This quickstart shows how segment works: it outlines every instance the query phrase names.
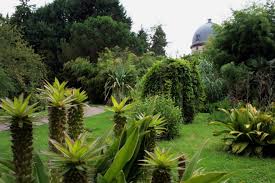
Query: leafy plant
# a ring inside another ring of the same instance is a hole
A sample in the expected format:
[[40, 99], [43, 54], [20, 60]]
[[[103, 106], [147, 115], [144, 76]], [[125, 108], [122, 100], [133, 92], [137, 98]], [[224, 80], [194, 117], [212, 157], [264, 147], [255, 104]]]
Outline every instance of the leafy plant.
[[127, 121], [127, 119], [125, 115], [125, 112], [129, 110], [132, 106], [130, 104], [126, 105], [128, 98], [124, 98], [119, 104], [118, 102], [112, 95], [111, 98], [113, 105], [112, 107], [109, 107], [106, 109], [115, 113], [114, 116], [114, 120], [113, 118], [114, 124], [114, 133], [116, 137], [119, 137], [121, 134]]
[[120, 101], [127, 96], [127, 95], [133, 88], [133, 83], [131, 83], [131, 80], [129, 80], [131, 74], [132, 73], [128, 71], [122, 63], [118, 63], [118, 65], [108, 74], [108, 78], [106, 82], [104, 87], [105, 89], [105, 100], [112, 94], [116, 99], [116, 100]]
[[84, 111], [84, 101], [88, 98], [86, 92], [84, 91], [80, 91], [80, 89], [71, 89], [73, 90], [69, 90], [69, 97], [71, 94], [72, 100], [73, 98], [72, 105], [68, 110], [68, 122], [67, 120], [68, 126], [68, 132], [69, 136], [73, 139], [77, 139], [77, 138], [80, 134], [84, 132], [84, 125], [83, 121]]
[[0, 161], [0, 183], [11, 183], [15, 182], [14, 172], [15, 168], [12, 161], [5, 159], [1, 158]]
[[155, 148], [154, 152], [150, 152], [146, 151], [145, 150], [146, 154], [145, 160], [142, 160], [143, 163], [141, 164], [144, 166], [153, 167], [152, 179], [151, 183], [170, 183], [172, 182], [171, 171], [173, 169], [178, 169], [177, 164], [179, 157], [177, 157], [172, 154], [171, 154], [169, 150], [161, 149], [157, 147], [158, 148]]
[[91, 165], [98, 159], [100, 155], [100, 151], [101, 151], [103, 147], [100, 139], [97, 139], [91, 143], [87, 143], [87, 134], [82, 134], [75, 140], [71, 139], [69, 135], [65, 133], [65, 145], [62, 144], [52, 139], [50, 141], [54, 146], [57, 150], [57, 153], [48, 151], [50, 152], [44, 153], [51, 158], [50, 168], [56, 169], [63, 170], [62, 175], [63, 173], [63, 183], [73, 183], [77, 182], [84, 183], [88, 183], [88, 173], [91, 169]]
[[12, 142], [11, 146], [13, 155], [13, 161], [15, 176], [17, 182], [28, 183], [32, 181], [32, 172], [33, 154], [32, 156], [33, 150], [33, 128], [31, 119], [33, 112], [35, 112], [37, 104], [29, 105], [30, 95], [25, 99], [22, 93], [17, 99], [16, 96], [12, 102], [10, 99], [2, 99], [1, 108], [5, 110], [10, 117], [10, 123], [11, 123], [10, 127]]
[[170, 98], [165, 96], [155, 96], [151, 97], [148, 97], [143, 100], [137, 100], [137, 101], [133, 103], [133, 107], [130, 112], [131, 112], [131, 116], [134, 117], [138, 114], [153, 115], [159, 114], [165, 121], [165, 126], [163, 126], [167, 129], [160, 135], [160, 138], [168, 139], [172, 139], [179, 135], [179, 124], [183, 122], [183, 120], [181, 114], [181, 110], [179, 107], [175, 106], [175, 102]]
[[[67, 90], [66, 86], [67, 82], [64, 82], [60, 83], [56, 77], [55, 80], [53, 84], [50, 84], [50, 83], [46, 81], [44, 87], [44, 89], [40, 89], [41, 92], [41, 96], [47, 100], [48, 104], [48, 109], [49, 131], [49, 138], [55, 140], [60, 143], [64, 143], [64, 135], [63, 133], [66, 129], [67, 116], [66, 112], [66, 108], [70, 106], [73, 100], [71, 96], [67, 96]], [[59, 177], [58, 172], [58, 170], [50, 169], [50, 176], [51, 182], [55, 182], [57, 177]], [[49, 149], [54, 152], [58, 152], [58, 151], [53, 144], [49, 141]]]
[[[71, 96], [67, 96], [67, 90], [66, 86], [67, 82], [64, 82], [60, 83], [56, 77], [55, 80], [53, 84], [48, 83], [47, 80], [44, 86], [44, 89], [40, 89], [41, 93], [41, 96], [47, 100], [48, 104], [49, 126], [49, 138], [57, 141], [61, 143], [65, 142], [64, 141], [64, 136], [63, 132], [64, 132], [66, 128], [65, 127], [67, 119], [66, 114], [66, 108], [70, 105], [73, 100]], [[49, 142], [50, 150], [55, 151], [56, 150], [53, 145]]]
[[163, 61], [156, 63], [145, 75], [143, 79], [143, 92], [142, 90], [143, 97], [158, 95], [166, 95], [170, 96], [181, 109], [183, 118], [187, 123], [191, 123], [195, 114], [196, 110], [195, 101], [196, 101], [194, 92], [193, 87], [198, 87], [193, 85], [193, 80], [192, 82], [193, 76], [192, 69], [189, 62], [184, 60], [174, 59], [167, 59]]
[[265, 149], [269, 149], [270, 147], [275, 145], [275, 125], [274, 118], [270, 115], [264, 112], [258, 111], [257, 112], [256, 108], [249, 104], [247, 104], [246, 107], [242, 107], [238, 109], [233, 109], [230, 111], [223, 109], [219, 109], [223, 112], [228, 116], [228, 120], [224, 121], [216, 121], [209, 123], [212, 125], [218, 125], [226, 128], [219, 131], [215, 131], [214, 134], [215, 136], [225, 134], [224, 140], [226, 149], [235, 154], [243, 154], [250, 155], [255, 154], [260, 156], [264, 153], [273, 153], [271, 152], [265, 152]]

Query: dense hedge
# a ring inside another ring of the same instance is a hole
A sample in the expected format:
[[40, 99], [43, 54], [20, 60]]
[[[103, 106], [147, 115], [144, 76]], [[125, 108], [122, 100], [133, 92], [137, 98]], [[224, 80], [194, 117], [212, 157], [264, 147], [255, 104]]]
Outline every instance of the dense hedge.
[[[177, 105], [181, 107], [182, 113], [183, 119], [184, 117], [185, 122], [189, 123], [193, 120], [198, 103], [197, 103], [200, 93], [198, 88], [198, 84], [201, 88], [201, 84], [199, 74], [193, 74], [195, 73], [192, 69], [190, 62], [185, 60], [175, 59], [167, 59], [154, 65], [146, 74], [143, 79], [143, 89], [142, 94], [144, 97], [154, 95], [169, 95], [174, 100]], [[196, 82], [194, 78], [196, 78]]]

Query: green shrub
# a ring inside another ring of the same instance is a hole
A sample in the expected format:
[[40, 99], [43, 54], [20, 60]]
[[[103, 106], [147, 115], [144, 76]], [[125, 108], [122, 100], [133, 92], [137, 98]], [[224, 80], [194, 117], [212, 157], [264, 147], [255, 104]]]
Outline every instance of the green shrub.
[[226, 150], [235, 154], [256, 155], [260, 156], [265, 155], [269, 155], [274, 154], [275, 140], [275, 122], [274, 117], [264, 112], [258, 111], [251, 105], [247, 103], [246, 107], [242, 107], [238, 109], [233, 109], [229, 111], [224, 109], [221, 109], [228, 117], [226, 121], [216, 121], [209, 123], [211, 124], [225, 127], [227, 129], [220, 129], [220, 131], [215, 131], [213, 135], [218, 135], [225, 134], [224, 141]]
[[195, 103], [196, 105], [192, 79], [193, 79], [192, 70], [189, 62], [184, 60], [174, 59], [168, 59], [161, 62], [156, 63], [145, 75], [143, 79], [143, 89], [142, 93], [143, 97], [157, 95], [166, 95], [170, 96], [181, 109], [184, 120], [188, 123], [192, 122], [195, 114]]
[[166, 123], [165, 128], [166, 126], [166, 131], [163, 135], [162, 133], [162, 138], [168, 139], [172, 139], [177, 136], [179, 135], [179, 125], [183, 120], [181, 115], [181, 111], [179, 107], [175, 106], [175, 104], [173, 100], [167, 97], [161, 96], [153, 96], [155, 97], [150, 97], [145, 99], [142, 101], [138, 101], [134, 103], [134, 107], [132, 109], [132, 114], [133, 116], [137, 116], [138, 114], [153, 115], [159, 114], [164, 118]]

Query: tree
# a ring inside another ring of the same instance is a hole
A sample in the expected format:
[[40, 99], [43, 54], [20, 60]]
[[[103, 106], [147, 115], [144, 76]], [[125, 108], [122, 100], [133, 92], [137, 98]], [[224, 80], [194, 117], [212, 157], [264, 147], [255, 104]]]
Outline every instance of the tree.
[[1, 100], [2, 104], [1, 103], [1, 108], [7, 112], [10, 117], [10, 123], [11, 139], [12, 145], [11, 145], [13, 156], [14, 174], [16, 178], [16, 182], [21, 183], [28, 183], [33, 181], [32, 173], [33, 159], [33, 137], [32, 114], [36, 109], [36, 104], [29, 105], [30, 96], [24, 99], [23, 94], [16, 98], [16, 96], [12, 102], [10, 99]]
[[165, 51], [165, 47], [166, 47], [168, 43], [166, 39], [166, 35], [161, 25], [159, 25], [155, 28], [155, 32], [152, 38], [152, 44], [150, 50], [151, 51], [155, 53], [156, 55], [160, 55], [165, 56], [166, 52]]
[[131, 23], [131, 19], [126, 16], [126, 12], [118, 0], [108, 0], [110, 1], [102, 0], [56, 0], [35, 10], [34, 11], [33, 7], [28, 5], [28, 0], [21, 0], [21, 4], [17, 7], [15, 12], [10, 21], [13, 24], [18, 26], [22, 31], [24, 38], [32, 45], [36, 52], [44, 56], [43, 62], [48, 66], [50, 72], [49, 73], [51, 78], [60, 73], [63, 67], [64, 61], [60, 55], [61, 45], [61, 40], [68, 39], [70, 35], [70, 27], [75, 22], [81, 22], [85, 20], [89, 17], [106, 16], [111, 16], [116, 21], [125, 23], [130, 31]]
[[237, 64], [243, 63], [252, 68], [258, 68], [262, 58], [267, 61], [269, 61], [275, 57], [275, 36], [274, 32], [275, 28], [274, 19], [271, 18], [271, 13], [268, 13], [267, 9], [257, 5], [252, 6], [242, 10], [234, 11], [232, 18], [224, 22], [221, 26], [217, 26], [215, 29], [215, 36], [209, 46], [207, 51], [213, 56], [213, 60], [216, 65], [221, 66], [225, 64], [229, 63], [233, 61]]
[[102, 17], [91, 17], [84, 21], [85, 22], [74, 23], [71, 28], [70, 33], [70, 37], [67, 42], [63, 42], [61, 45], [62, 50], [62, 54], [65, 61], [77, 58], [78, 57], [89, 57], [93, 63], [97, 63], [98, 54], [103, 51], [106, 47], [111, 48], [117, 46], [122, 48], [126, 48], [130, 43], [131, 33], [127, 24], [120, 22], [115, 21], [110, 17], [104, 16]]
[[31, 93], [35, 89], [41, 85], [41, 81], [45, 76], [45, 68], [39, 55], [34, 53], [34, 50], [28, 46], [28, 45], [22, 38], [22, 36], [18, 30], [14, 27], [8, 24], [4, 23], [0, 25], [0, 75], [1, 79], [7, 78], [5, 80], [1, 80], [1, 84], [2, 82], [6, 88], [1, 87], [1, 91], [2, 95], [9, 96], [13, 96], [22, 93]]
[[134, 37], [133, 35], [134, 40], [133, 38], [133, 44], [136, 46], [132, 46], [130, 47], [134, 50], [132, 51], [138, 55], [142, 55], [147, 52], [149, 51], [150, 45], [148, 35], [146, 31], [142, 28]]

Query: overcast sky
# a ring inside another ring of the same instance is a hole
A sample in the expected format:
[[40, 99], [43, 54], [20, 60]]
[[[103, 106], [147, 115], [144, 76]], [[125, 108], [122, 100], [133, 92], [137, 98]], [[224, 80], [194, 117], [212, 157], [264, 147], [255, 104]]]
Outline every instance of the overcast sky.
[[[248, 0], [119, 0], [124, 6], [127, 11], [127, 14], [133, 19], [133, 30], [138, 31], [142, 27], [146, 30], [150, 31], [150, 27], [158, 24], [162, 24], [167, 36], [169, 44], [166, 50], [169, 56], [177, 56], [190, 53], [190, 47], [193, 35], [197, 28], [203, 24], [206, 23], [208, 18], [211, 18], [214, 23], [219, 23], [231, 16], [231, 9], [240, 9], [248, 3]], [[0, 0], [0, 12], [4, 15], [13, 13], [15, 7], [19, 1], [17, 0]], [[35, 4], [39, 7], [40, 6], [53, 1], [54, 0], [31, 0], [29, 4]]]

